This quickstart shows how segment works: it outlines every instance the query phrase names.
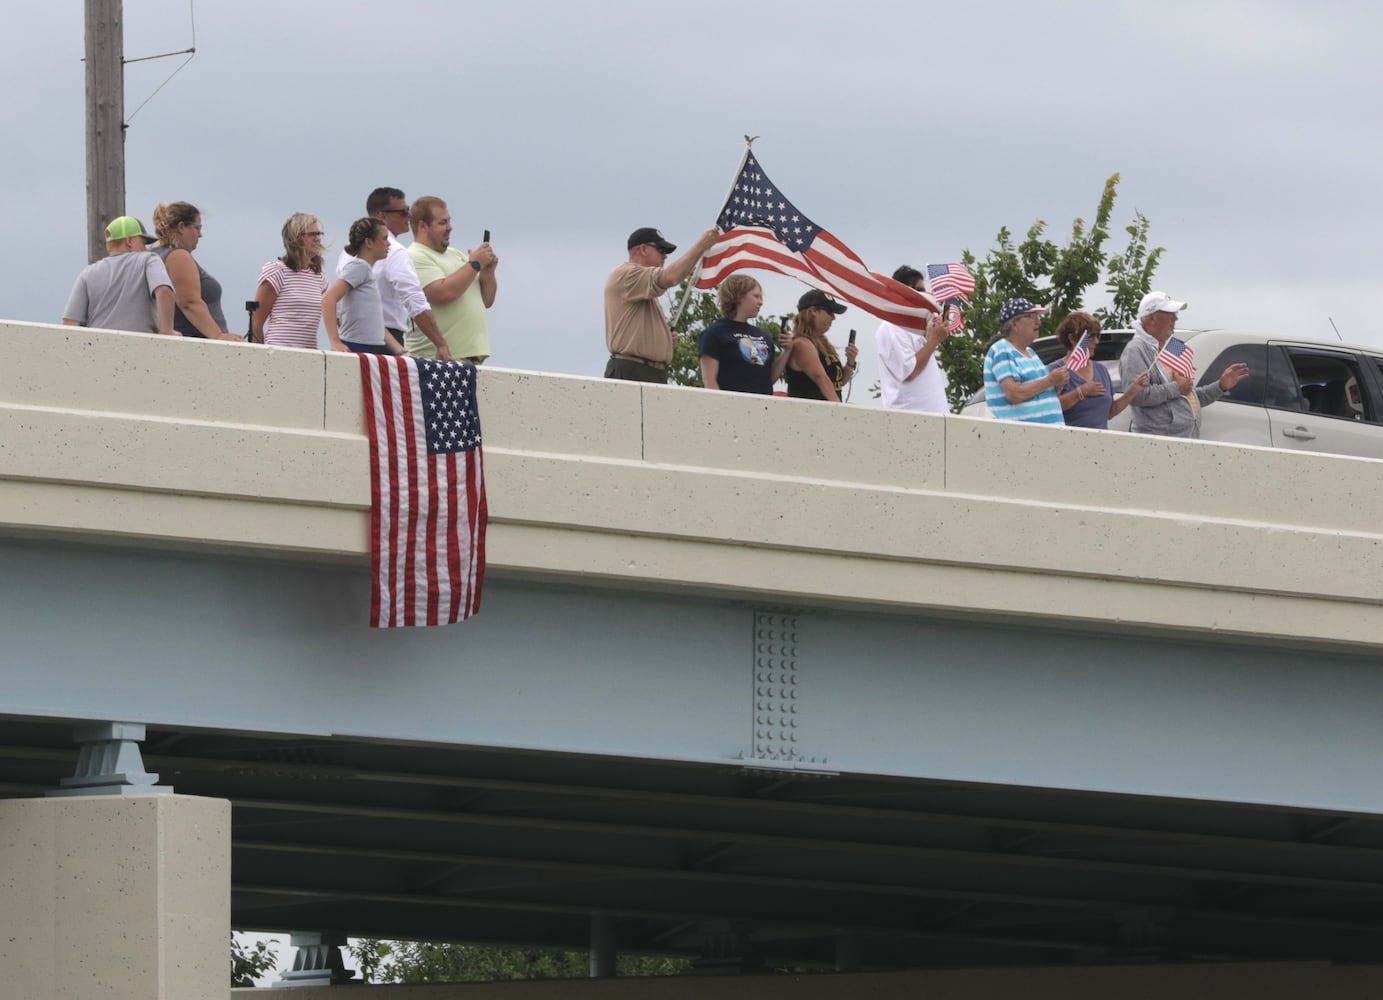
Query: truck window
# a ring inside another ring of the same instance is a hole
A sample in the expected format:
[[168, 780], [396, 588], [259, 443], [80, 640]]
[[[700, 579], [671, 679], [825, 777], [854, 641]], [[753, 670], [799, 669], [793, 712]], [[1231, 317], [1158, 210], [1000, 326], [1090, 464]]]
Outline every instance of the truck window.
[[[1240, 382], [1223, 400], [1264, 406], [1270, 377], [1267, 346], [1262, 344], [1241, 344], [1231, 346], [1222, 351], [1200, 378], [1198, 385], [1207, 385], [1218, 381], [1226, 368], [1235, 363], [1248, 364], [1250, 374]], [[1294, 388], [1279, 394], [1288, 406], [1295, 395]], [[1284, 405], [1270, 403], [1267, 405]]]
[[1306, 411], [1324, 416], [1356, 421], [1377, 420], [1377, 415], [1368, 412], [1368, 401], [1363, 390], [1362, 375], [1358, 359], [1355, 355], [1320, 351], [1284, 346], [1284, 350], [1290, 361]]

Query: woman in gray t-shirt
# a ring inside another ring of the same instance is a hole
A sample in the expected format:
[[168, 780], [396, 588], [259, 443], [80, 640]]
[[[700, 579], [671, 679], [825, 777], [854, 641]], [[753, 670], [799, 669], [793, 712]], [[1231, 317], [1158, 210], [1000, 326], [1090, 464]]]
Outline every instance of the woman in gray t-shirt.
[[385, 328], [380, 297], [374, 274], [374, 265], [386, 257], [389, 249], [389, 234], [385, 223], [378, 218], [366, 217], [351, 224], [345, 251], [351, 257], [341, 269], [337, 278], [328, 288], [322, 300], [323, 317], [329, 339], [336, 350], [344, 348], [356, 353], [403, 354], [405, 349]]

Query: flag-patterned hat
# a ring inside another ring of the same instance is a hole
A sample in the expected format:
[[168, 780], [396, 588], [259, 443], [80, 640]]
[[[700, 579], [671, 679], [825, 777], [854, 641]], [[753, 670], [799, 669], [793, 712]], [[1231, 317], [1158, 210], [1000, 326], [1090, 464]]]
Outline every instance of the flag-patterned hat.
[[1046, 307], [1037, 305], [1026, 299], [1020, 298], [1006, 300], [1002, 305], [999, 316], [999, 321], [1001, 325], [1020, 315], [1033, 312], [1046, 312]]

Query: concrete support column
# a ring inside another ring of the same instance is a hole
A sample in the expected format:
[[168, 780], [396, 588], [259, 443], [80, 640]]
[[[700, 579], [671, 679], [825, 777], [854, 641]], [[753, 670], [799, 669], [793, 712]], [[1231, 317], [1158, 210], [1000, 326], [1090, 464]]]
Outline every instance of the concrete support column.
[[590, 922], [589, 973], [590, 978], [614, 978], [617, 973], [617, 943], [614, 919], [610, 915], [592, 915]]
[[861, 964], [861, 954], [858, 936], [851, 932], [842, 930], [836, 933], [836, 943], [835, 972], [854, 972], [859, 971]]
[[230, 926], [230, 803], [225, 800], [164, 794], [139, 796], [88, 796], [0, 800], [0, 969], [4, 970], [4, 995], [32, 1000], [74, 1000], [87, 997], [122, 1000], [225, 1000], [228, 991]]

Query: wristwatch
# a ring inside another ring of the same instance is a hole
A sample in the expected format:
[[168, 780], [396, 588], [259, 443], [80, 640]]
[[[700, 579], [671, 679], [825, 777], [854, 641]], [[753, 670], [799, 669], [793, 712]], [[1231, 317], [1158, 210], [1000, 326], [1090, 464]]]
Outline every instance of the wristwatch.
[[472, 268], [478, 273], [481, 269], [481, 265], [477, 260], [472, 260], [468, 262]]

